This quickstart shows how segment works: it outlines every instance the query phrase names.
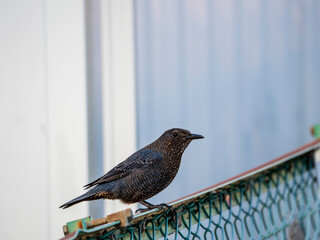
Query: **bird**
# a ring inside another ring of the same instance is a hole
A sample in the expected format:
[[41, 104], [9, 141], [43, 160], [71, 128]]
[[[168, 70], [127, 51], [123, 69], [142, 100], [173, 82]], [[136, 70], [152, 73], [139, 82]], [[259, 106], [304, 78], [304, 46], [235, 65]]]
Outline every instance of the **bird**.
[[84, 190], [91, 188], [88, 192], [60, 206], [64, 209], [81, 202], [102, 199], [118, 199], [126, 204], [139, 203], [145, 206], [148, 210], [156, 208], [169, 207], [165, 203], [154, 205], [146, 201], [166, 188], [174, 179], [179, 169], [183, 153], [192, 140], [205, 138], [201, 135], [197, 134], [192, 134], [189, 130], [178, 128], [173, 128], [166, 131], [155, 141], [139, 150], [120, 163], [104, 175], [92, 182], [84, 186]]

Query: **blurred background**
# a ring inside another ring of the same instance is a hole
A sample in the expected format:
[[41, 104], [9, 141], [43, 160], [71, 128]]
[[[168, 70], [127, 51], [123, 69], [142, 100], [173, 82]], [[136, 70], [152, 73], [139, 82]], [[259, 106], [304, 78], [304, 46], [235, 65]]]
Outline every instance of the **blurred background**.
[[180, 170], [174, 182], [165, 190], [150, 200], [153, 203], [168, 202], [217, 183], [274, 158], [312, 140], [309, 130], [310, 126], [320, 121], [319, 105], [320, 101], [320, 2], [316, 0], [224, 0], [186, 0], [134, 0], [33, 0], [0, 1], [0, 157], [1, 161], [0, 176], [2, 190], [0, 203], [2, 234], [6, 239], [56, 239], [63, 236], [62, 225], [69, 221], [89, 215], [98, 218], [124, 207], [116, 201], [97, 201], [79, 204], [67, 210], [58, 209], [60, 205], [83, 193], [82, 186], [99, 177], [138, 149], [153, 141], [169, 128], [180, 127], [205, 136], [204, 140], [194, 141], [185, 152]]

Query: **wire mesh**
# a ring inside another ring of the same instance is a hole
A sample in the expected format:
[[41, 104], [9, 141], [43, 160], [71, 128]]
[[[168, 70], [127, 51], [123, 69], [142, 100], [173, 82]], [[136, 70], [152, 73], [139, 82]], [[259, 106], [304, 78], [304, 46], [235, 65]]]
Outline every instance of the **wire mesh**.
[[131, 225], [125, 228], [112, 228], [95, 235], [87, 236], [88, 239], [208, 239], [290, 239], [291, 227], [295, 224], [300, 227], [306, 239], [320, 239], [320, 203], [319, 192], [313, 154], [312, 150], [295, 158], [226, 186], [192, 199], [188, 202], [152, 215], [148, 215], [144, 218], [136, 218]]

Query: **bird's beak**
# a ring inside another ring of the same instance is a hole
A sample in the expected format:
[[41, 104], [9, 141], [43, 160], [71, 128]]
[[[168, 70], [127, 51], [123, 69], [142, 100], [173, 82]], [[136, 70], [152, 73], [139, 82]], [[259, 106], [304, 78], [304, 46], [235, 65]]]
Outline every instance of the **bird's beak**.
[[205, 138], [201, 135], [197, 134], [192, 134], [188, 136], [187, 135], [186, 139], [192, 139], [192, 140], [196, 139], [200, 139]]

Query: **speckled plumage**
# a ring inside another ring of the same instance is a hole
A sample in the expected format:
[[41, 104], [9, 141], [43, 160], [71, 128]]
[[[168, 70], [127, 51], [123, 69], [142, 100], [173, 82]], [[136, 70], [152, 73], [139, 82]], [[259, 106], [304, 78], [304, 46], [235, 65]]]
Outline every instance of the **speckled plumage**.
[[187, 130], [175, 128], [166, 131], [154, 142], [141, 149], [116, 166], [103, 176], [83, 187], [86, 189], [94, 187], [86, 193], [60, 206], [60, 208], [67, 208], [79, 202], [100, 199], [118, 199], [127, 204], [139, 202], [150, 208], [154, 206], [145, 201], [165, 189], [172, 181], [176, 175], [179, 169], [183, 152], [193, 139], [204, 138], [200, 135], [192, 134]]

